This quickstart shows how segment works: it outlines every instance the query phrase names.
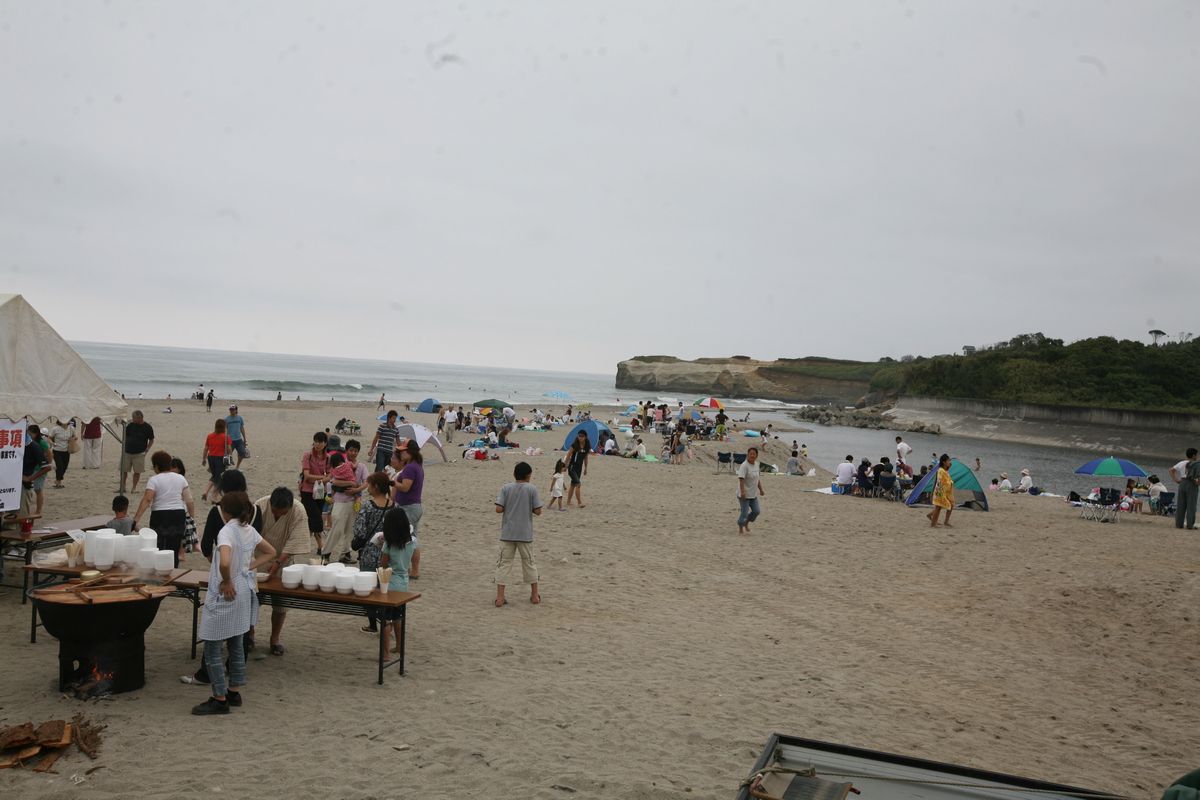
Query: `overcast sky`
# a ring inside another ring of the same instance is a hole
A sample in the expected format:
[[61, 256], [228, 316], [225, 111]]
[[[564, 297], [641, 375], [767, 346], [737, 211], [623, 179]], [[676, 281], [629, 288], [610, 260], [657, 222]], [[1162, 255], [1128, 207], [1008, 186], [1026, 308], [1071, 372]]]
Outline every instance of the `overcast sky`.
[[1035, 330], [1068, 340], [1102, 334], [1144, 339], [1149, 327], [1200, 332], [1200, 2], [1186, 2], [884, 2], [544, 2], [0, 2], [0, 291], [20, 291], [69, 339], [613, 372], [617, 361], [637, 354], [876, 357], [939, 353]]

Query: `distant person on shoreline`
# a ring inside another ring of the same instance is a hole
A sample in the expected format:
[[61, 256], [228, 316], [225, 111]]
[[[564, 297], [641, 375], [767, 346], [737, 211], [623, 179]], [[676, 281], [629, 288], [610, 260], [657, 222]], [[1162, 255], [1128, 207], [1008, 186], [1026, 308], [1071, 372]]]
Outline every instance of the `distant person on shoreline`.
[[206, 412], [211, 412], [213, 402], [215, 395], [214, 391], [210, 388], [205, 398]]
[[385, 393], [381, 393], [378, 403], [377, 410], [385, 408]]
[[1033, 487], [1033, 483], [1030, 470], [1027, 468], [1021, 470], [1021, 474], [1022, 476], [1017, 487], [1013, 491], [1016, 493], [1028, 493]]
[[835, 480], [840, 493], [844, 495], [851, 495], [851, 490], [856, 476], [856, 472], [853, 461], [853, 455], [847, 455], [844, 461], [839, 464], [836, 470], [836, 476]]

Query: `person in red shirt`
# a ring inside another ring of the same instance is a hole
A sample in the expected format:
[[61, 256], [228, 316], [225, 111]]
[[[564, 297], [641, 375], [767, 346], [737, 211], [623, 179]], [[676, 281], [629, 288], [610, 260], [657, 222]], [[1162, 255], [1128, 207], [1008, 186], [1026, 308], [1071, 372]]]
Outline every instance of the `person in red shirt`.
[[226, 422], [224, 418], [218, 418], [214, 424], [214, 432], [207, 435], [202, 456], [202, 465], [207, 464], [211, 477], [202, 496], [208, 502], [210, 493], [219, 485], [221, 477], [226, 467], [226, 457], [231, 453], [232, 441], [226, 432]]

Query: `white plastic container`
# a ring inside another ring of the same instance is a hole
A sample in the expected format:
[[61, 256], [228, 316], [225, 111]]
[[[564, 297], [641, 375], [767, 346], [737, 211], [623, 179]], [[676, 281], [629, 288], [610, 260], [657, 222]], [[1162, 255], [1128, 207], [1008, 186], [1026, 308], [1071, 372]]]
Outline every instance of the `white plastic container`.
[[154, 549], [144, 548], [137, 552], [137, 566], [140, 571], [153, 571], [155, 568], [155, 560], [158, 552], [157, 548]]
[[157, 536], [157, 532], [149, 528], [142, 528], [138, 534], [142, 541], [141, 549], [147, 549], [158, 550]]
[[356, 595], [362, 597], [368, 596], [374, 589], [377, 583], [377, 573], [364, 571], [353, 574], [353, 588]]
[[142, 548], [142, 542], [141, 537], [137, 534], [128, 534], [123, 536], [120, 543], [121, 549], [121, 556], [120, 560], [124, 563], [135, 567], [137, 563], [137, 554]]
[[340, 570], [335, 579], [335, 588], [338, 594], [350, 595], [353, 592], [355, 580], [355, 574], [345, 570]]
[[100, 532], [99, 529], [85, 532], [85, 538], [84, 563], [88, 566], [94, 566], [95, 562], [95, 540]]
[[154, 554], [153, 563], [155, 571], [160, 574], [166, 574], [174, 569], [174, 565], [175, 553], [170, 550], [157, 550]]
[[318, 564], [309, 564], [303, 566], [302, 577], [302, 583], [304, 588], [308, 590], [315, 590], [319, 588], [319, 580], [322, 567]]
[[293, 589], [299, 587], [302, 581], [305, 567], [305, 565], [294, 564], [283, 568], [281, 571], [281, 579], [283, 587]]
[[342, 572], [339, 568], [332, 565], [320, 567], [319, 580], [319, 587], [321, 591], [327, 592], [331, 592], [335, 591], [335, 585], [336, 577]]
[[115, 564], [117, 543], [121, 536], [112, 530], [103, 530], [98, 532], [93, 544], [94, 567], [103, 570], [111, 568]]

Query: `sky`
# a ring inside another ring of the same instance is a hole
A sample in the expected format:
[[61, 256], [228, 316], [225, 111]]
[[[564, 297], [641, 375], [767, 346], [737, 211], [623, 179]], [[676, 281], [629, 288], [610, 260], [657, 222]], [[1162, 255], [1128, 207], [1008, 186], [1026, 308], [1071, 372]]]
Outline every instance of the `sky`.
[[1069, 0], [1021, 2], [607, 0], [603, 2], [21, 2], [0, 2], [0, 289], [22, 293], [68, 339], [612, 373], [618, 361], [636, 355], [875, 358], [942, 353], [1035, 331], [1068, 341], [1101, 334], [1146, 340], [1149, 328], [1200, 333], [1200, 2]]

